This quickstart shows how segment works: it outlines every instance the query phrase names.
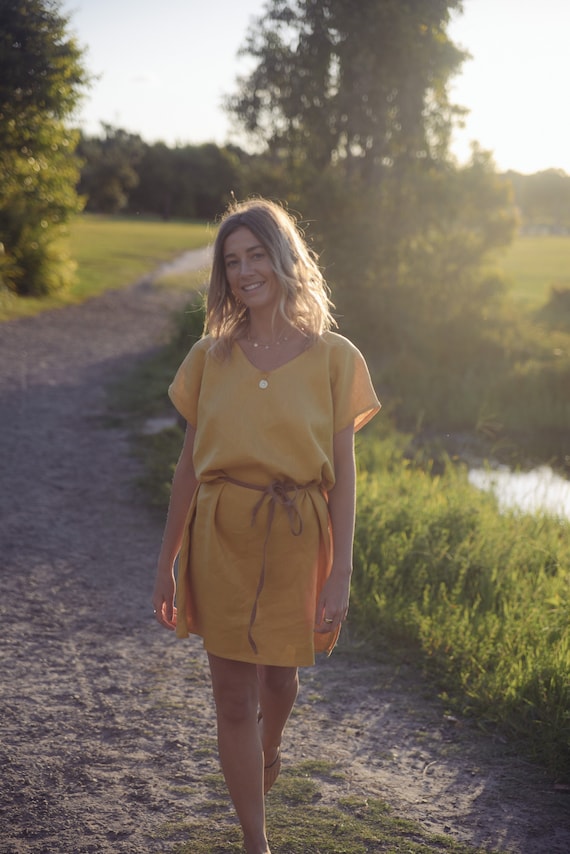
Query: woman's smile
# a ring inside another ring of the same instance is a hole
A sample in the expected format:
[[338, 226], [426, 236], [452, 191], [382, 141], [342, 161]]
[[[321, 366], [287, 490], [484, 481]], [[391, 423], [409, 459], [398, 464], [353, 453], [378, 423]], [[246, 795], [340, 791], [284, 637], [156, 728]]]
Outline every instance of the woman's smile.
[[267, 251], [250, 229], [242, 225], [226, 238], [224, 246], [224, 255], [226, 278], [234, 297], [245, 304], [249, 308], [277, 308], [281, 293], [280, 284], [274, 271]]

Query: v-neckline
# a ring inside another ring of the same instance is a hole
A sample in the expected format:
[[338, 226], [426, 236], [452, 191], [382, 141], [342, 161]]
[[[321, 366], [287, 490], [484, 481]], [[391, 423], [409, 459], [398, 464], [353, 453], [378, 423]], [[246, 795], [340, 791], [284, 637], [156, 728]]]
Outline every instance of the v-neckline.
[[316, 342], [307, 342], [307, 344], [301, 352], [292, 357], [277, 367], [266, 370], [260, 368], [253, 363], [239, 343], [239, 341], [235, 341], [234, 344], [247, 364], [260, 375], [267, 376], [272, 375], [286, 367], [302, 357], [308, 352], [312, 350]]

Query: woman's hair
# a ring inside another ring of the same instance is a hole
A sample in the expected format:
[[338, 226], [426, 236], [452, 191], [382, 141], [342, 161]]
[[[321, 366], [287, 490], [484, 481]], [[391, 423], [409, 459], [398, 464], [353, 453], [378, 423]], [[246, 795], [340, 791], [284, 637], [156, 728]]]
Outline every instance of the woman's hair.
[[212, 269], [208, 291], [204, 334], [210, 334], [214, 340], [212, 349], [222, 357], [229, 354], [234, 340], [245, 335], [248, 324], [248, 309], [237, 301], [229, 286], [225, 273], [224, 245], [227, 238], [240, 227], [247, 227], [267, 250], [271, 265], [281, 287], [281, 296], [277, 314], [313, 338], [337, 324], [331, 314], [333, 306], [329, 298], [329, 289], [317, 264], [317, 256], [307, 245], [295, 219], [278, 204], [259, 198], [231, 204], [222, 218], [214, 244]]

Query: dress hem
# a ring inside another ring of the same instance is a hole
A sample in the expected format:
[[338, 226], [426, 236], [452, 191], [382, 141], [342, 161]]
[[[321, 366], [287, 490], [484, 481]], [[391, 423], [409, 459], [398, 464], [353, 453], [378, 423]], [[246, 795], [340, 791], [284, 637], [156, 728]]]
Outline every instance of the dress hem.
[[272, 656], [268, 656], [273, 660], [264, 660], [266, 657], [262, 655], [244, 653], [243, 655], [235, 654], [223, 654], [208, 647], [207, 643], [202, 635], [198, 632], [189, 628], [184, 634], [177, 634], [177, 639], [186, 639], [192, 636], [198, 637], [202, 639], [203, 647], [206, 652], [223, 659], [265, 666], [300, 667], [312, 667], [316, 665], [317, 657], [330, 657], [338, 639], [340, 632], [337, 633], [333, 644], [330, 648], [320, 649], [315, 648], [312, 655], [295, 661], [275, 661]]

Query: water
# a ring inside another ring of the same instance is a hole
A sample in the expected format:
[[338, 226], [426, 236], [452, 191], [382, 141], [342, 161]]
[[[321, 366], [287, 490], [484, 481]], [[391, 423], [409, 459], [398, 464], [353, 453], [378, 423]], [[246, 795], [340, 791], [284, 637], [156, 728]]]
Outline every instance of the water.
[[509, 509], [514, 508], [529, 513], [542, 512], [570, 520], [570, 482], [558, 475], [549, 466], [542, 466], [527, 472], [514, 472], [504, 465], [494, 469], [472, 469], [469, 473], [469, 482], [480, 489], [494, 492], [501, 508]]

